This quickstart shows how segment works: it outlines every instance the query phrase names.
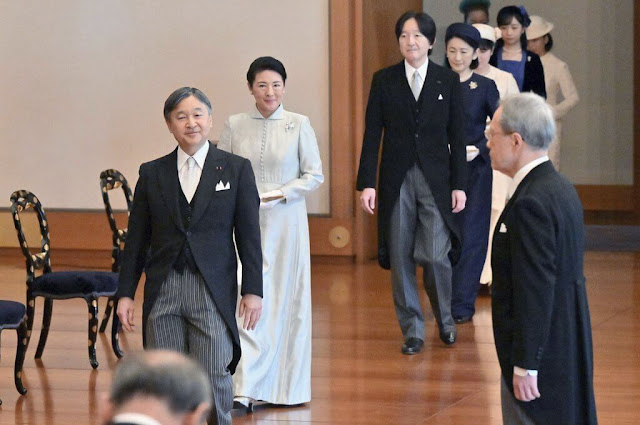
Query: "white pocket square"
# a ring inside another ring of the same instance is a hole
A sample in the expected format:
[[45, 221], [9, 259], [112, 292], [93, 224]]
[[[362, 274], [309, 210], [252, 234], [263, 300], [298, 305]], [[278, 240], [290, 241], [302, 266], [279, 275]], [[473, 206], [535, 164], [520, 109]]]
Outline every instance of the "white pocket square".
[[500, 224], [499, 233], [507, 233], [507, 228], [505, 224], [503, 223]]
[[221, 180], [216, 184], [215, 191], [219, 191], [228, 190], [230, 189], [230, 182], [227, 182], [226, 185]]
[[443, 98], [442, 94], [439, 94], [438, 98], [439, 102], [441, 100], [443, 100]]

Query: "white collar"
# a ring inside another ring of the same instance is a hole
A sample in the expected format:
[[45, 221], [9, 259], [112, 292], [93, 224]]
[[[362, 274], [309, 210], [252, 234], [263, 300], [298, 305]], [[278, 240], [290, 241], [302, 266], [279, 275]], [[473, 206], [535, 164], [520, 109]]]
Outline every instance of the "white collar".
[[[202, 170], [204, 167], [205, 160], [208, 153], [210, 143], [207, 139], [207, 141], [193, 156], [193, 157], [200, 168]], [[177, 155], [177, 169], [180, 170], [184, 165], [187, 161], [190, 156], [185, 152], [184, 152], [180, 146], [178, 146]]]
[[516, 190], [519, 185], [526, 176], [536, 167], [544, 162], [549, 161], [549, 157], [545, 155], [530, 162], [517, 171], [512, 180], [508, 189], [508, 200], [512, 197]]
[[283, 104], [281, 103], [278, 107], [270, 116], [266, 118], [261, 114], [256, 105], [255, 104], [253, 109], [250, 113], [251, 118], [260, 119], [274, 120], [279, 119], [283, 119], [283, 114], [284, 110], [283, 108]]
[[123, 413], [117, 415], [113, 418], [113, 422], [118, 423], [118, 422], [123, 423], [133, 423], [141, 425], [162, 425], [161, 423], [154, 419], [146, 415], [138, 413]]
[[[405, 60], [404, 60], [406, 77], [410, 85], [413, 79], [413, 76], [416, 70]], [[426, 78], [429, 63], [429, 59], [427, 57], [424, 64], [420, 66], [417, 70], [422, 79], [423, 85]]]

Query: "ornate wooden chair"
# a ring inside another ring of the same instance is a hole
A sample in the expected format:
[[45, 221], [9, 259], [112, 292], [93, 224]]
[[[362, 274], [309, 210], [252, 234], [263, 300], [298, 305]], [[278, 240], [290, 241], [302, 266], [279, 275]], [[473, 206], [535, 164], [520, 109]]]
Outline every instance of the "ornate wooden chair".
[[[60, 299], [82, 298], [86, 300], [89, 312], [88, 329], [88, 351], [91, 366], [95, 369], [99, 366], [96, 357], [95, 345], [98, 323], [98, 297], [113, 297], [116, 293], [118, 282], [118, 273], [97, 271], [70, 271], [52, 272], [50, 257], [50, 238], [48, 224], [44, 210], [40, 202], [34, 194], [25, 190], [18, 190], [11, 195], [11, 210], [20, 246], [26, 259], [26, 273], [27, 295], [26, 300], [27, 332], [25, 350], [28, 345], [33, 325], [36, 297], [44, 297], [44, 307], [42, 328], [35, 358], [41, 358], [47, 339], [51, 320], [53, 300]], [[41, 238], [41, 248], [39, 253], [32, 254], [27, 243], [22, 227], [20, 214], [29, 209], [34, 209], [39, 223]], [[36, 277], [35, 270], [42, 270], [42, 274]], [[113, 351], [120, 350], [115, 346]]]
[[[111, 204], [109, 195], [109, 191], [119, 188], [123, 190], [127, 206], [127, 215], [130, 212], [133, 201], [133, 194], [125, 177], [118, 171], [114, 169], [108, 169], [100, 172], [100, 187], [106, 214], [112, 233], [112, 271], [118, 273], [120, 268], [120, 255], [126, 239], [127, 233], [127, 228], [119, 228], [116, 221]], [[114, 297], [110, 297], [108, 302], [100, 328], [100, 332], [104, 332], [106, 328], [112, 309], [114, 313], [114, 324], [112, 327], [112, 344], [116, 355], [120, 358], [124, 355], [119, 349], [116, 351], [119, 327], [118, 317], [115, 313], [117, 306], [117, 302]]]
[[[0, 300], [0, 333], [5, 329], [15, 329], [17, 332], [17, 347], [14, 371], [14, 381], [17, 391], [23, 395], [28, 392], [23, 385], [22, 380], [22, 372], [28, 340], [28, 336], [26, 316], [26, 309], [24, 305], [19, 302]], [[0, 400], [0, 405], [2, 404], [2, 400]]]

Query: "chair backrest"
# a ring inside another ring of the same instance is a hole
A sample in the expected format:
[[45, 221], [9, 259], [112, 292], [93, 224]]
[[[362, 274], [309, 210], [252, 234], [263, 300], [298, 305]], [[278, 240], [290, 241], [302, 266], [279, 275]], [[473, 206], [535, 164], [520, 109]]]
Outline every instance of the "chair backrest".
[[[26, 259], [27, 279], [27, 285], [31, 284], [35, 278], [35, 270], [43, 269], [43, 273], [47, 273], [51, 272], [50, 252], [50, 236], [46, 216], [43, 208], [38, 198], [32, 192], [25, 190], [17, 190], [10, 196], [12, 217], [22, 252]], [[20, 214], [29, 209], [33, 209], [36, 213], [39, 224], [41, 237], [41, 248], [39, 253], [32, 254], [29, 248], [23, 229]]]
[[109, 191], [122, 187], [127, 205], [127, 215], [129, 215], [133, 201], [133, 195], [126, 179], [120, 172], [114, 169], [108, 169], [100, 172], [100, 186], [105, 210], [112, 233], [112, 271], [117, 272], [119, 269], [119, 260], [121, 248], [125, 242], [127, 234], [127, 228], [118, 228], [110, 201]]

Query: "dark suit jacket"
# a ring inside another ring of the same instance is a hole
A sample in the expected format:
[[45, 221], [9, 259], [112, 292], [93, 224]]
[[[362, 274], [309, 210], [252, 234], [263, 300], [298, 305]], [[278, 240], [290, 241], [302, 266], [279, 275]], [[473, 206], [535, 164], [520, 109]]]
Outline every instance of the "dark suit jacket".
[[593, 357], [590, 318], [583, 272], [584, 232], [582, 205], [572, 184], [556, 172], [550, 161], [535, 167], [520, 184], [505, 208], [497, 224], [493, 240], [492, 263], [493, 272], [492, 305], [494, 337], [502, 374], [512, 391], [513, 365], [539, 371], [538, 382], [541, 397], [535, 401], [518, 403], [539, 424], [593, 424], [597, 423], [593, 387]]
[[382, 267], [389, 268], [389, 259], [387, 245], [387, 235], [392, 209], [398, 198], [401, 186], [408, 169], [418, 163], [432, 191], [439, 210], [452, 234], [453, 256], [454, 263], [460, 248], [459, 236], [451, 210], [451, 191], [455, 189], [465, 190], [466, 164], [466, 150], [463, 133], [463, 112], [459, 78], [457, 74], [430, 61], [422, 91], [416, 103], [406, 77], [404, 61], [379, 71], [373, 75], [366, 113], [364, 137], [357, 180], [357, 190], [376, 187], [376, 181], [381, 138], [384, 132], [378, 183], [378, 223], [379, 241], [378, 258]]
[[[544, 75], [544, 70], [539, 56], [531, 51], [524, 51], [527, 56], [524, 73], [524, 78], [522, 92], [533, 92], [545, 98], [547, 97]], [[498, 48], [497, 46], [494, 52], [490, 59], [490, 64], [497, 67], [498, 57]]]
[[[262, 259], [259, 223], [259, 199], [254, 176], [250, 162], [244, 158], [219, 150], [211, 143], [199, 183], [191, 224], [187, 232], [184, 228], [179, 209], [180, 186], [177, 168], [177, 149], [168, 155], [141, 165], [128, 227], [128, 235], [123, 253], [117, 297], [133, 297], [143, 269], [146, 275], [143, 311], [143, 334], [148, 315], [152, 308], [161, 287], [186, 241], [189, 245], [196, 264], [218, 309], [233, 336], [234, 344], [234, 358], [228, 369], [233, 373], [240, 356], [239, 336], [235, 316], [237, 297], [237, 260], [233, 237], [235, 233], [238, 254], [242, 263], [242, 294], [254, 294], [262, 296]], [[215, 191], [216, 183], [229, 184], [229, 190]]]

